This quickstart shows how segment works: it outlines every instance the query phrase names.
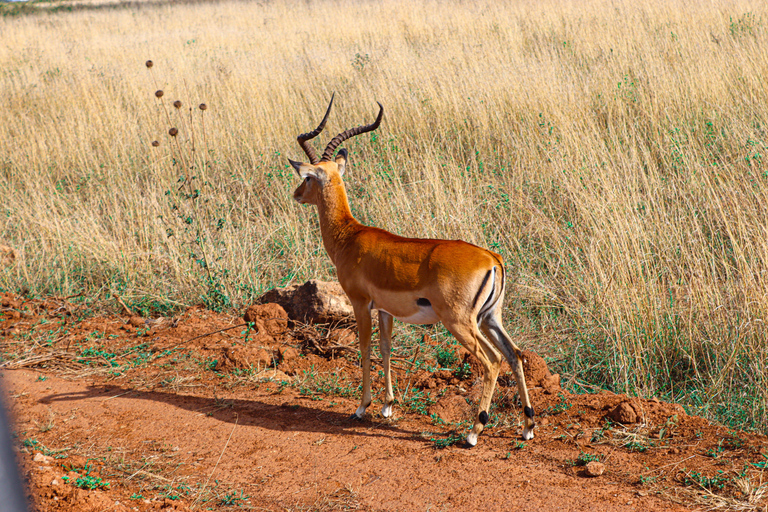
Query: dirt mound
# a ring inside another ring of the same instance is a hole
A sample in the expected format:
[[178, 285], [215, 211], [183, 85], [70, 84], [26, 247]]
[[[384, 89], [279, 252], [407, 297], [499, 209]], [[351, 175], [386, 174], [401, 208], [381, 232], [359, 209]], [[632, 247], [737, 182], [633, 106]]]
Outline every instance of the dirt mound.
[[547, 394], [553, 394], [561, 391], [560, 382], [560, 376], [557, 374], [553, 375], [549, 370], [544, 359], [536, 353], [529, 351], [523, 351], [523, 367], [526, 383], [529, 388], [542, 387]]
[[258, 304], [248, 307], [243, 317], [245, 322], [251, 324], [251, 328], [255, 329], [258, 335], [267, 336], [274, 338], [284, 335], [288, 329], [288, 325], [289, 317], [284, 308], [277, 304], [271, 303], [265, 304]]

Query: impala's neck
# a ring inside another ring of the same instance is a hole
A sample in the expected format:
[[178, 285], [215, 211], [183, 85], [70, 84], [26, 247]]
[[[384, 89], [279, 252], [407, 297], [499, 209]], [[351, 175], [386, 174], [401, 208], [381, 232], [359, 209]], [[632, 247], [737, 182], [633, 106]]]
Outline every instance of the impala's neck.
[[322, 238], [325, 249], [335, 265], [337, 252], [356, 231], [360, 223], [352, 216], [344, 186], [340, 179], [336, 182], [331, 182], [322, 189], [320, 200], [317, 204]]

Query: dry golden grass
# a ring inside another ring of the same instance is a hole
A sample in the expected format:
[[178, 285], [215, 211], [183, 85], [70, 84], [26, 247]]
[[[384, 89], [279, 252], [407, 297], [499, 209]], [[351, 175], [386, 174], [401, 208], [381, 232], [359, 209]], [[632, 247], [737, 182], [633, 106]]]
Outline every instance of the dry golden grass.
[[132, 3], [125, 7], [80, 4], [74, 11], [11, 16], [0, 19], [0, 85], [5, 105], [0, 111], [0, 242], [14, 247], [17, 258], [0, 271], [0, 288], [66, 295], [84, 292], [89, 301], [119, 295], [145, 308], [205, 301], [213, 306], [240, 305], [271, 286], [310, 277], [331, 278], [334, 271], [322, 248], [314, 210], [293, 204], [291, 193], [298, 180], [288, 169], [286, 157], [302, 158], [294, 136], [316, 126], [333, 91], [338, 97], [325, 140], [343, 129], [374, 119], [377, 99], [385, 105], [385, 121], [376, 134], [348, 142], [353, 164], [346, 180], [354, 213], [363, 221], [407, 236], [461, 238], [502, 252], [515, 276], [508, 293], [509, 328], [522, 334], [539, 333], [561, 369], [613, 389], [678, 400], [734, 426], [767, 428], [766, 317], [768, 310], [768, 163], [766, 157], [768, 110], [768, 21], [764, 1], [587, 1], [469, 2], [283, 1], [268, 2]]

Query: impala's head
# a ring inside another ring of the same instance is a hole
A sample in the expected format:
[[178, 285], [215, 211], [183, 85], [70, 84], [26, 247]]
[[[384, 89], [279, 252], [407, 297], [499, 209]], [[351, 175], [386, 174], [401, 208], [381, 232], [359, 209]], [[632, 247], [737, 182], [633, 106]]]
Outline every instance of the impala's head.
[[330, 141], [326, 147], [321, 158], [318, 158], [314, 148], [307, 142], [314, 138], [322, 132], [327, 121], [333, 102], [334, 96], [332, 96], [324, 118], [314, 131], [299, 135], [297, 139], [301, 147], [309, 159], [309, 163], [297, 162], [289, 159], [290, 163], [303, 180], [302, 184], [294, 191], [294, 199], [300, 203], [318, 204], [322, 189], [329, 186], [342, 185], [341, 178], [345, 171], [347, 159], [347, 149], [340, 149], [334, 158], [334, 153], [339, 145], [346, 140], [357, 135], [375, 130], [380, 125], [383, 115], [383, 106], [379, 102], [380, 110], [376, 120], [373, 124], [347, 130], [339, 134]]

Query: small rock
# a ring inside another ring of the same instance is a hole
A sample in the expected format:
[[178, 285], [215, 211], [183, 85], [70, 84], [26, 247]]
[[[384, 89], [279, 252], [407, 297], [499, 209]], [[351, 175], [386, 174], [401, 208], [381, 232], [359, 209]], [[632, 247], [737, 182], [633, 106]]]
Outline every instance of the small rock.
[[254, 358], [254, 362], [261, 367], [271, 366], [273, 363], [273, 354], [264, 349], [259, 349], [256, 353]]
[[281, 346], [278, 350], [279, 355], [281, 361], [285, 362], [286, 361], [290, 361], [299, 357], [300, 353], [294, 348], [290, 346]]
[[542, 380], [541, 384], [546, 394], [555, 394], [561, 390], [560, 381], [560, 374], [554, 374], [549, 377]]
[[586, 476], [595, 477], [600, 476], [604, 473], [605, 469], [605, 464], [597, 461], [590, 461], [585, 467], [585, 472]]
[[143, 318], [139, 316], [133, 316], [128, 319], [128, 324], [133, 327], [144, 327], [146, 324], [144, 318]]
[[632, 405], [629, 401], [623, 401], [607, 414], [608, 418], [614, 421], [625, 425], [637, 422], [638, 417], [637, 413]]
[[275, 369], [270, 368], [262, 371], [255, 375], [254, 378], [260, 381], [265, 381], [270, 380], [276, 382], [290, 382], [294, 379], [282, 371]]
[[43, 455], [41, 452], [36, 452], [33, 459], [34, 462], [41, 462], [45, 464], [50, 464], [54, 461], [52, 457]]
[[283, 307], [278, 304], [270, 303], [265, 304], [255, 304], [248, 307], [243, 317], [245, 322], [252, 323], [254, 328], [259, 333], [275, 337], [282, 334], [288, 329], [288, 314]]

